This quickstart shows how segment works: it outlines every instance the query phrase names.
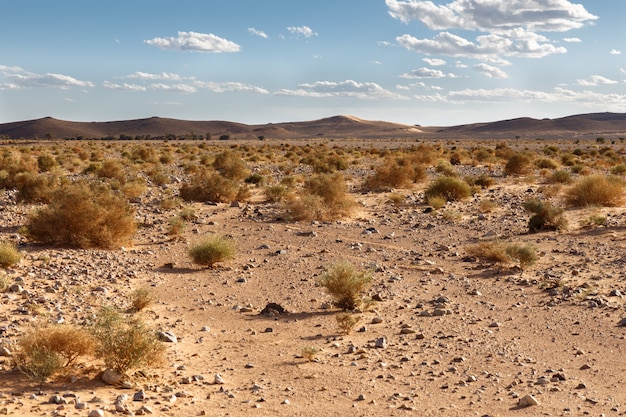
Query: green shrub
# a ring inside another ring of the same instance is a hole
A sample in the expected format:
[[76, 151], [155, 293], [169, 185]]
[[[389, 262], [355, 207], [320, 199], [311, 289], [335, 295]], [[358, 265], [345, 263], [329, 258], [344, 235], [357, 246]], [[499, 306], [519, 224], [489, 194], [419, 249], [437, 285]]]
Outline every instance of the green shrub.
[[225, 261], [234, 258], [236, 251], [236, 246], [232, 239], [217, 234], [213, 234], [205, 237], [190, 246], [188, 250], [188, 253], [194, 263], [211, 267], [216, 263]]
[[123, 374], [135, 368], [160, 364], [164, 357], [164, 347], [158, 338], [157, 332], [145, 324], [140, 318], [123, 315], [113, 307], [103, 307], [99, 311], [91, 327], [91, 331], [95, 340], [97, 357], [103, 360], [106, 367]]
[[21, 255], [17, 248], [16, 244], [12, 242], [0, 241], [0, 267], [5, 268], [11, 267], [19, 262], [21, 258]]
[[536, 199], [531, 199], [524, 202], [523, 206], [526, 211], [532, 214], [528, 224], [529, 232], [534, 233], [544, 230], [565, 230], [567, 227], [567, 221], [564, 215], [564, 211], [562, 208], [556, 207], [549, 202], [543, 201]]
[[359, 271], [353, 265], [348, 262], [342, 262], [331, 266], [328, 270], [324, 272], [319, 282], [335, 300], [335, 305], [343, 310], [354, 310], [362, 303], [362, 292], [365, 291], [372, 281], [372, 274], [368, 271]]
[[444, 198], [447, 201], [456, 201], [471, 197], [471, 187], [464, 181], [455, 177], [443, 176], [445, 177], [439, 177], [430, 184], [425, 191], [425, 197], [426, 201], [431, 198], [437, 196]]
[[335, 317], [338, 326], [340, 330], [343, 334], [347, 335], [351, 333], [355, 325], [360, 321], [360, 317], [346, 312], [342, 313], [338, 313]]
[[624, 196], [624, 181], [616, 177], [594, 176], [590, 176], [581, 179], [565, 192], [565, 199], [568, 205], [574, 207], [597, 206], [604, 206], [611, 207], [618, 206], [623, 202]]
[[115, 248], [127, 243], [133, 235], [136, 229], [133, 209], [122, 196], [105, 187], [79, 182], [65, 185], [53, 196], [49, 205], [36, 211], [29, 216], [26, 227], [29, 237], [44, 243], [81, 248]]

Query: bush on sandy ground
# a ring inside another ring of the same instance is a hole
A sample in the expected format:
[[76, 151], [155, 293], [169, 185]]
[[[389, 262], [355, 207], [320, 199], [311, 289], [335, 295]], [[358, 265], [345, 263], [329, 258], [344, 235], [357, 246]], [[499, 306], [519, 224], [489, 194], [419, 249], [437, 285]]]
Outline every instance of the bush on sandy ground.
[[565, 199], [568, 205], [574, 207], [597, 206], [603, 206], [610, 207], [619, 206], [624, 201], [624, 181], [618, 177], [590, 176], [581, 179], [569, 188], [565, 193]]
[[557, 184], [568, 184], [572, 182], [572, 177], [569, 171], [563, 170], [558, 170], [553, 172], [547, 177], [547, 181], [548, 183]]
[[131, 311], [136, 312], [141, 311], [151, 305], [155, 301], [154, 296], [150, 289], [145, 287], [135, 289], [130, 295], [131, 299]]
[[14, 358], [16, 366], [26, 375], [41, 386], [45, 381], [63, 368], [72, 366], [79, 357], [91, 355], [94, 351], [94, 341], [90, 334], [83, 328], [64, 324], [62, 325], [51, 325], [40, 327], [33, 327], [22, 336], [19, 340]]
[[127, 373], [129, 370], [141, 367], [158, 365], [163, 362], [165, 348], [159, 340], [156, 330], [149, 327], [139, 318], [124, 315], [112, 307], [102, 307], [90, 328], [96, 343], [96, 355], [104, 361], [106, 367], [123, 374]]
[[235, 181], [240, 181], [247, 177], [250, 173], [243, 159], [237, 154], [229, 150], [217, 154], [213, 162], [213, 168], [225, 178]]
[[193, 175], [190, 181], [182, 186], [180, 190], [180, 197], [186, 201], [208, 202], [231, 202], [237, 200], [242, 190], [241, 184], [231, 179], [227, 178], [216, 172], [211, 172], [206, 170], [202, 170]]
[[444, 176], [436, 179], [425, 189], [425, 197], [426, 201], [434, 197], [440, 197], [448, 201], [456, 201], [471, 197], [471, 188], [468, 183], [456, 177]]
[[278, 203], [284, 201], [289, 195], [291, 191], [290, 187], [280, 184], [273, 184], [275, 185], [270, 185], [264, 188], [264, 193], [267, 201], [273, 203]]
[[511, 176], [526, 175], [532, 171], [532, 159], [527, 155], [523, 153], [515, 153], [509, 157], [505, 165], [504, 170], [505, 174]]
[[45, 203], [49, 202], [59, 183], [59, 179], [55, 175], [47, 174], [35, 174], [26, 172], [15, 175], [14, 184], [17, 191], [16, 199], [20, 202], [31, 203]]
[[565, 230], [567, 227], [567, 221], [564, 215], [564, 209], [555, 206], [549, 202], [536, 199], [529, 199], [524, 202], [523, 206], [526, 211], [532, 214], [529, 220], [528, 227], [530, 233], [535, 233], [544, 230]]
[[332, 220], [347, 216], [351, 214], [355, 206], [354, 200], [348, 195], [345, 181], [342, 175], [338, 173], [332, 174], [322, 174], [314, 176], [304, 183], [303, 191], [299, 195], [287, 201], [286, 205], [287, 217], [291, 220], [299, 221], [314, 220], [325, 221]]
[[19, 262], [21, 258], [21, 255], [15, 243], [6, 241], [0, 241], [0, 267], [5, 268], [11, 267]]
[[368, 287], [373, 279], [370, 271], [358, 270], [347, 261], [335, 264], [322, 274], [319, 284], [335, 299], [335, 305], [343, 310], [353, 310], [359, 307], [363, 300], [362, 294]]
[[81, 248], [115, 248], [129, 242], [136, 229], [133, 209], [122, 196], [101, 185], [78, 182], [62, 186], [52, 199], [49, 205], [36, 211], [29, 216], [26, 227], [28, 236], [37, 241], [50, 244]]
[[211, 267], [216, 263], [232, 259], [236, 253], [236, 246], [233, 240], [224, 236], [216, 234], [206, 236], [193, 244], [188, 248], [188, 253], [194, 263]]
[[364, 188], [368, 190], [386, 190], [394, 188], [404, 188], [424, 179], [426, 175], [426, 171], [423, 165], [413, 163], [406, 158], [396, 158], [388, 157], [379, 165], [375, 169], [374, 174], [367, 178], [364, 183]]
[[523, 269], [531, 265], [537, 260], [536, 249], [533, 245], [529, 244], [507, 243], [497, 240], [484, 242], [473, 245], [468, 248], [468, 253], [486, 262], [497, 264], [507, 264], [511, 262], [518, 262]]
[[96, 168], [96, 174], [98, 177], [116, 180], [121, 184], [125, 184], [127, 178], [126, 171], [123, 165], [117, 160], [108, 159], [104, 160], [100, 166]]
[[360, 317], [346, 312], [338, 313], [335, 317], [338, 327], [343, 334], [348, 335], [351, 333], [355, 325], [360, 321]]

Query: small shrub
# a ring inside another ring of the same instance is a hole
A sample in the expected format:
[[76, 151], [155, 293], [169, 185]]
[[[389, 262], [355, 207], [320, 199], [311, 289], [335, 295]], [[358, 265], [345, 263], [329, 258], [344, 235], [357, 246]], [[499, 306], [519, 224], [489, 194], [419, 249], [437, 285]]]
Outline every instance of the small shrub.
[[520, 244], [508, 244], [505, 249], [508, 256], [514, 261], [519, 262], [520, 268], [525, 269], [535, 263], [537, 259], [536, 249], [533, 245], [529, 244], [522, 245]]
[[337, 324], [339, 328], [342, 333], [347, 335], [351, 333], [354, 327], [360, 320], [360, 316], [356, 316], [352, 314], [348, 313], [338, 313], [335, 317]]
[[444, 207], [447, 203], [447, 199], [444, 197], [440, 195], [431, 195], [433, 196], [426, 197], [426, 203], [432, 207], [433, 209], [438, 210]]
[[478, 204], [478, 210], [482, 213], [489, 213], [495, 210], [498, 206], [497, 202], [493, 200], [489, 199], [484, 199], [486, 200], [480, 200]]
[[170, 219], [168, 223], [168, 227], [166, 233], [169, 236], [177, 237], [182, 235], [186, 228], [186, 222], [181, 216], [177, 216]]
[[21, 259], [21, 255], [15, 243], [6, 241], [0, 241], [0, 267], [4, 268], [8, 268], [18, 263]]
[[599, 213], [591, 213], [587, 218], [580, 220], [580, 222], [579, 223], [581, 227], [592, 227], [590, 228], [596, 227], [605, 226], [607, 221], [607, 217]]
[[610, 169], [611, 175], [622, 176], [626, 174], [626, 164], [622, 164], [624, 163], [617, 165]]
[[245, 178], [244, 182], [248, 184], [260, 185], [264, 183], [265, 179], [262, 174], [256, 173], [254, 173]]
[[364, 188], [370, 190], [385, 190], [393, 188], [402, 188], [407, 187], [414, 183], [422, 180], [426, 175], [425, 168], [421, 165], [412, 163], [409, 160], [400, 158], [386, 158], [381, 165], [377, 166], [373, 175], [367, 178], [364, 184]]
[[531, 199], [524, 202], [523, 206], [526, 211], [532, 214], [528, 224], [529, 232], [534, 233], [544, 230], [565, 230], [567, 227], [567, 221], [564, 215], [564, 211], [562, 208], [556, 207], [549, 202], [543, 201], [536, 199]]
[[335, 300], [335, 305], [344, 310], [354, 310], [361, 304], [362, 298], [362, 292], [368, 287], [372, 280], [372, 274], [368, 271], [359, 271], [351, 264], [347, 262], [342, 262], [332, 266], [322, 276], [319, 282]]
[[36, 174], [25, 172], [16, 175], [14, 179], [14, 186], [18, 192], [16, 198], [18, 202], [33, 203], [45, 203], [49, 202], [58, 184], [58, 180], [55, 176], [48, 174]]
[[557, 168], [558, 168], [558, 166], [557, 162], [551, 159], [547, 158], [540, 158], [542, 159], [538, 159], [535, 163], [535, 166], [541, 169], [549, 169], [553, 170]]
[[108, 159], [103, 161], [101, 166], [95, 170], [98, 177], [112, 179], [117, 180], [121, 184], [125, 184], [127, 178], [125, 170], [123, 165], [117, 160]]
[[154, 297], [152, 293], [148, 288], [143, 287], [135, 290], [131, 293], [131, 310], [137, 312], [143, 310], [154, 302]]
[[287, 218], [298, 221], [309, 220], [316, 220], [325, 221], [332, 220], [350, 215], [354, 208], [355, 204], [353, 199], [349, 197], [343, 176], [338, 173], [333, 174], [322, 174], [314, 176], [305, 182], [303, 191], [300, 195], [289, 200], [286, 204]]
[[482, 242], [476, 245], [470, 246], [468, 250], [469, 254], [489, 263], [500, 264], [506, 264], [515, 261], [519, 263], [522, 269], [533, 264], [537, 260], [536, 249], [531, 244], [523, 245], [512, 243], [505, 243], [496, 239], [494, 241]]
[[271, 203], [278, 203], [284, 201], [290, 193], [290, 189], [282, 184], [276, 184], [265, 187], [264, 192], [267, 201]]
[[620, 205], [623, 201], [624, 195], [624, 181], [616, 177], [590, 176], [581, 179], [565, 192], [565, 199], [568, 205], [574, 207], [597, 206], [603, 206], [612, 207]]
[[492, 177], [484, 173], [477, 176], [470, 176], [464, 178], [465, 182], [472, 187], [479, 187], [482, 189], [486, 189], [492, 186], [496, 183], [496, 180]]
[[568, 171], [564, 170], [557, 170], [552, 173], [547, 179], [548, 183], [567, 184], [571, 183], [573, 181], [571, 175]]
[[429, 185], [425, 191], [426, 202], [431, 197], [439, 196], [443, 198], [447, 201], [456, 201], [468, 198], [471, 194], [471, 187], [464, 181], [455, 177], [445, 176], [436, 179]]
[[98, 357], [103, 359], [106, 367], [123, 374], [132, 369], [143, 366], [152, 366], [162, 362], [164, 355], [164, 347], [158, 339], [157, 332], [137, 317], [129, 317], [123, 315], [112, 307], [104, 307], [99, 310], [97, 317], [90, 328], [96, 342], [96, 353]]
[[219, 235], [215, 234], [213, 235], [209, 235], [200, 240], [189, 247], [188, 253], [194, 263], [201, 265], [205, 265], [211, 268], [215, 263], [225, 261], [234, 258], [236, 251], [236, 247], [232, 239]]
[[308, 347], [303, 347], [301, 350], [301, 356], [307, 360], [307, 361], [311, 362], [315, 360], [318, 353], [319, 353], [319, 349], [312, 347], [306, 346]]
[[505, 165], [504, 170], [505, 174], [510, 176], [525, 175], [532, 171], [532, 161], [530, 157], [524, 154], [520, 153], [515, 153], [510, 157]]
[[37, 162], [39, 170], [39, 172], [47, 172], [51, 170], [55, 167], [57, 166], [57, 162], [53, 156], [48, 154], [42, 154], [44, 155], [40, 155], [37, 159]]
[[246, 166], [245, 162], [240, 156], [229, 150], [217, 155], [213, 163], [213, 168], [225, 178], [235, 181], [241, 181], [249, 175], [249, 171]]
[[204, 170], [195, 174], [189, 183], [183, 184], [180, 190], [180, 196], [184, 201], [213, 202], [231, 202], [236, 199], [240, 190], [240, 184], [215, 172], [211, 173]]
[[106, 188], [99, 186], [91, 186], [85, 183], [73, 183], [62, 187], [54, 196], [48, 206], [36, 211], [28, 217], [28, 221], [26, 227], [29, 237], [44, 243], [83, 248], [115, 248], [127, 243], [135, 232], [136, 227], [133, 210], [123, 197]]
[[62, 358], [58, 353], [44, 347], [38, 346], [34, 346], [27, 351], [19, 351], [14, 357], [15, 364], [18, 369], [31, 380], [38, 384], [40, 390], [45, 382], [51, 377], [62, 369]]
[[397, 193], [390, 193], [387, 198], [387, 202], [395, 207], [401, 207], [405, 205], [405, 196], [401, 194]]

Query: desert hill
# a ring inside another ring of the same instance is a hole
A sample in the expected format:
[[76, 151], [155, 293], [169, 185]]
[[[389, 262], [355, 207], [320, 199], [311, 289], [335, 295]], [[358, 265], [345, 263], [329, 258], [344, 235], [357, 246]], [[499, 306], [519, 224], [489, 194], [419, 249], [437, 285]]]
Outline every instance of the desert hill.
[[227, 121], [195, 121], [156, 117], [143, 119], [103, 122], [74, 122], [47, 117], [39, 119], [0, 124], [0, 136], [16, 139], [73, 138], [153, 138], [207, 136], [216, 139], [223, 135], [239, 139], [254, 139], [261, 137], [272, 139], [300, 139], [317, 137], [374, 139], [381, 138], [453, 138], [462, 139], [467, 138], [498, 139], [515, 138], [616, 137], [626, 136], [626, 113], [606, 113], [576, 115], [553, 119], [537, 119], [526, 117], [483, 123], [476, 123], [445, 127], [426, 127], [381, 121], [362, 120], [356, 117], [340, 115], [316, 120], [252, 125]]

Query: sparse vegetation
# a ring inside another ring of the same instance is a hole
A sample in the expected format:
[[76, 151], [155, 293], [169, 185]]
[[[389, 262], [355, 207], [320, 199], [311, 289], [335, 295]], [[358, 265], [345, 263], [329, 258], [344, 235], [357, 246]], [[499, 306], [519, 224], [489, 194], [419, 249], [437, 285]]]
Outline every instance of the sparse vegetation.
[[188, 253], [194, 263], [200, 265], [204, 265], [210, 268], [217, 262], [222, 262], [234, 258], [236, 251], [236, 246], [232, 239], [218, 234], [213, 234], [204, 237], [190, 246], [188, 250]]
[[469, 254], [478, 258], [486, 262], [497, 264], [507, 264], [513, 262], [518, 262], [521, 268], [523, 269], [531, 265], [537, 260], [536, 249], [533, 245], [528, 244], [506, 243], [499, 240], [478, 243], [469, 247], [468, 250]]
[[432, 182], [427, 188], [424, 193], [426, 201], [429, 202], [434, 197], [439, 197], [444, 199], [448, 202], [462, 200], [471, 196], [471, 187], [464, 181], [455, 177], [446, 176], [442, 177], [439, 177]]
[[555, 206], [549, 202], [536, 199], [531, 199], [524, 202], [523, 206], [526, 211], [533, 214], [532, 215], [529, 220], [528, 227], [530, 233], [534, 233], [546, 230], [565, 230], [567, 227], [567, 221], [564, 215], [564, 209]]
[[318, 353], [319, 353], [319, 349], [310, 346], [306, 346], [301, 349], [301, 356], [309, 362], [311, 362], [315, 360]]
[[363, 295], [362, 294], [368, 287], [372, 280], [372, 276], [370, 272], [365, 270], [358, 270], [351, 264], [347, 262], [341, 262], [330, 267], [322, 276], [319, 282], [335, 300], [335, 305], [343, 310], [355, 310], [361, 304]]
[[303, 191], [297, 196], [292, 197], [286, 204], [287, 217], [292, 220], [300, 221], [307, 220], [319, 220], [323, 221], [332, 220], [347, 216], [351, 214], [355, 205], [354, 200], [348, 195], [345, 180], [341, 174], [337, 173], [333, 174], [322, 174], [314, 176], [305, 182]]
[[5, 268], [11, 267], [19, 262], [21, 258], [21, 255], [15, 243], [6, 241], [0, 241], [0, 267]]
[[342, 333], [347, 335], [351, 333], [356, 324], [360, 321], [360, 316], [355, 315], [350, 313], [345, 312], [343, 313], [338, 313], [335, 317], [338, 327]]
[[580, 179], [565, 192], [565, 199], [568, 205], [574, 207], [599, 206], [613, 207], [621, 204], [624, 199], [624, 181], [618, 177], [590, 176]]
[[79, 182], [65, 185], [54, 196], [49, 205], [36, 211], [30, 215], [26, 226], [29, 237], [42, 243], [81, 248], [115, 248], [129, 242], [135, 231], [136, 227], [133, 210], [123, 197], [102, 186]]
[[151, 290], [145, 287], [141, 287], [133, 291], [130, 296], [131, 300], [131, 311], [138, 312], [143, 310], [147, 307], [154, 303], [155, 299], [153, 294]]

